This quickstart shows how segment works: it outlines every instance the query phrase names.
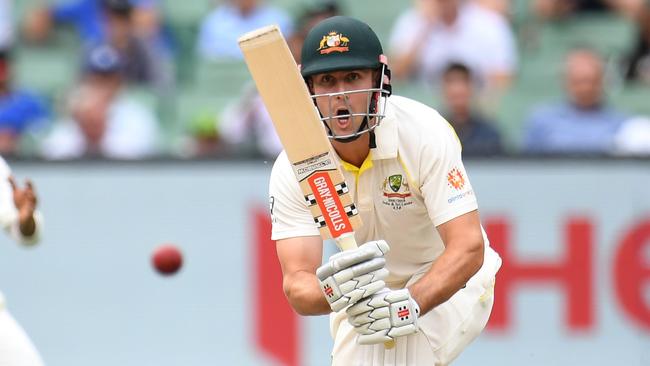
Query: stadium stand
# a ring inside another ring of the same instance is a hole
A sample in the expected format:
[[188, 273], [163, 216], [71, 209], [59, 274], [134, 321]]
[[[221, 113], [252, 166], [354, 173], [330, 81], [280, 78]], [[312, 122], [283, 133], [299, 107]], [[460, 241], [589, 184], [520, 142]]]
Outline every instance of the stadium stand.
[[[650, 105], [647, 101], [648, 87], [623, 85], [618, 67], [621, 55], [630, 47], [635, 32], [633, 24], [620, 16], [612, 14], [585, 15], [554, 22], [539, 23], [530, 13], [527, 0], [512, 0], [510, 16], [518, 37], [520, 65], [516, 80], [497, 105], [491, 106], [509, 148], [516, 150], [521, 133], [522, 120], [531, 106], [540, 102], [557, 99], [562, 91], [561, 71], [564, 54], [574, 46], [587, 46], [600, 51], [608, 61], [608, 95], [617, 106], [631, 114], [650, 114]], [[169, 141], [177, 134], [183, 133], [190, 122], [198, 116], [213, 113], [217, 116], [228, 103], [236, 98], [245, 85], [252, 81], [243, 62], [208, 62], [197, 59], [195, 49], [196, 36], [201, 19], [216, 3], [211, 0], [194, 0], [190, 1], [160, 0], [166, 26], [170, 29], [176, 43], [176, 55], [178, 86], [170, 100], [159, 109]], [[16, 61], [15, 78], [17, 83], [41, 92], [55, 101], [74, 81], [79, 64], [70, 61], [78, 59], [79, 49], [78, 41], [69, 29], [58, 30], [52, 41], [47, 46], [27, 45], [19, 41], [14, 52]], [[373, 26], [380, 37], [386, 42], [397, 15], [412, 3], [408, 0], [383, 2], [381, 8], [372, 0], [340, 1], [344, 12], [360, 18]], [[434, 106], [438, 99], [430, 89], [417, 84], [399, 83], [393, 86], [397, 94], [404, 95]], [[296, 16], [311, 0], [269, 0], [270, 4], [281, 6]], [[27, 11], [42, 0], [16, 0], [15, 11], [18, 24]]]

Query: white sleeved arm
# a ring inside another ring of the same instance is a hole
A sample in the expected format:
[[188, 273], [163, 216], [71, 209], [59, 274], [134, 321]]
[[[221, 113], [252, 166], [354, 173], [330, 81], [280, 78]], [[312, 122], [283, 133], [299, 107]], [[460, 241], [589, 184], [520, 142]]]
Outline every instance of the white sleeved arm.
[[13, 202], [13, 194], [11, 186], [8, 179], [11, 174], [10, 169], [4, 160], [0, 157], [0, 225], [5, 232], [14, 240], [19, 243], [26, 245], [32, 245], [38, 242], [42, 225], [42, 216], [39, 212], [35, 212], [34, 217], [36, 224], [36, 230], [34, 234], [30, 236], [24, 236], [19, 229], [18, 213]]
[[272, 223], [272, 240], [279, 240], [293, 237], [308, 236], [319, 236], [320, 234], [303, 196], [298, 183], [291, 168], [290, 164], [285, 152], [282, 152], [277, 159], [272, 170], [269, 188], [269, 199]]
[[416, 43], [420, 40], [420, 35], [427, 29], [427, 23], [422, 17], [418, 15], [417, 11], [413, 9], [408, 9], [398, 17], [392, 28], [389, 41], [389, 47], [391, 55], [395, 56], [399, 56], [407, 52], [417, 46], [423, 46]]
[[481, 31], [482, 37], [482, 41], [480, 46], [484, 51], [485, 58], [483, 62], [488, 73], [515, 73], [518, 61], [517, 56], [517, 49], [515, 36], [509, 24], [505, 18], [497, 14], [489, 14]]
[[475, 195], [461, 159], [461, 145], [452, 127], [446, 122], [442, 116], [438, 115], [439, 121], [435, 121], [441, 126], [437, 130], [435, 143], [423, 144], [420, 170], [421, 174], [421, 190], [431, 219], [436, 227], [456, 217], [477, 209], [478, 205]]

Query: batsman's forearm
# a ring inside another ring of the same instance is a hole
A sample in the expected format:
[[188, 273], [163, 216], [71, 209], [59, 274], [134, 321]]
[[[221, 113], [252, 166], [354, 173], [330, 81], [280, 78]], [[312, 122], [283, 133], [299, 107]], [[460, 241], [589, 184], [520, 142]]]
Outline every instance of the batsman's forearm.
[[415, 283], [409, 287], [409, 291], [420, 307], [421, 314], [425, 314], [435, 307], [445, 302], [467, 283], [467, 281], [481, 268], [483, 261], [483, 254], [484, 248], [482, 244], [465, 250], [446, 250], [434, 263], [427, 273]]
[[290, 304], [296, 312], [302, 315], [322, 315], [331, 313], [331, 309], [320, 288], [320, 284], [315, 274], [304, 271], [299, 271], [285, 276], [283, 280], [283, 286], [285, 294]]

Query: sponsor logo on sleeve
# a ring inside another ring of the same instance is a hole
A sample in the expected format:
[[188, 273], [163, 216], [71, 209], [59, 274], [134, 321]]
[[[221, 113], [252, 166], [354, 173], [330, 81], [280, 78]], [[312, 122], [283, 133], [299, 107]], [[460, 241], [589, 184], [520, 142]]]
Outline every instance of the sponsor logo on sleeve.
[[454, 190], [452, 192], [458, 191], [462, 193], [454, 194], [447, 199], [448, 203], [450, 204], [463, 198], [474, 195], [473, 190], [469, 190], [462, 192], [463, 189], [466, 188], [467, 181], [463, 172], [456, 167], [455, 167], [447, 173], [447, 185]]
[[465, 179], [461, 171], [460, 171], [455, 167], [450, 171], [448, 172], [447, 177], [448, 185], [453, 188], [457, 190], [462, 190], [465, 185]]

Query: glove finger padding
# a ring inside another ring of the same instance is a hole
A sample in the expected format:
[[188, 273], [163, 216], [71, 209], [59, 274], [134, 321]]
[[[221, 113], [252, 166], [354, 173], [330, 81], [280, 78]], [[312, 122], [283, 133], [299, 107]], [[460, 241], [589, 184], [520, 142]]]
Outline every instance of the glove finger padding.
[[332, 275], [337, 282], [338, 283], [343, 283], [351, 280], [356, 277], [359, 277], [384, 268], [385, 264], [385, 259], [380, 257], [381, 258], [373, 258], [364, 262], [360, 263], [348, 268], [342, 270]]
[[350, 324], [355, 327], [355, 331], [359, 334], [358, 344], [370, 344], [381, 343], [402, 336], [417, 332], [417, 318], [419, 314], [419, 307], [407, 289], [393, 291], [386, 289], [368, 298], [363, 299], [346, 310]]
[[383, 280], [388, 275], [388, 270], [382, 268], [373, 272], [351, 279], [351, 280], [339, 285], [333, 276], [321, 281], [321, 288], [333, 311], [339, 311], [343, 309], [347, 306], [355, 303], [363, 298], [370, 296], [381, 290], [386, 286]]
[[325, 264], [318, 268], [316, 274], [321, 280], [349, 267], [369, 260], [373, 258], [383, 257], [389, 250], [388, 244], [383, 240], [378, 240], [365, 243], [356, 249], [337, 253], [330, 257], [329, 261]]
[[330, 261], [318, 268], [316, 273], [321, 285], [322, 290], [333, 311], [339, 311], [365, 297], [370, 296], [385, 287], [384, 279], [388, 276], [388, 270], [384, 269], [385, 264], [384, 253], [388, 251], [388, 246], [385, 241], [373, 241], [365, 244], [354, 250], [338, 253], [331, 257]]

